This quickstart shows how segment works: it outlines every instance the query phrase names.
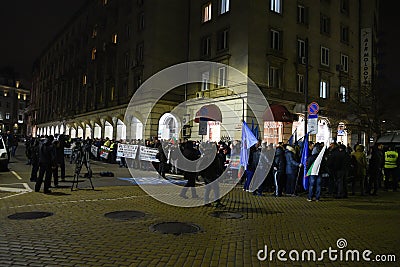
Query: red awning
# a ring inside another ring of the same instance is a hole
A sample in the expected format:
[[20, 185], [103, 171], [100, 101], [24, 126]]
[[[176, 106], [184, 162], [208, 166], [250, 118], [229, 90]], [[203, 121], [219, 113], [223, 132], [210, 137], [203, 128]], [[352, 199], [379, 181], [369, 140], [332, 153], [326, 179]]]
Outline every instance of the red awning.
[[285, 106], [277, 104], [273, 105], [272, 105], [264, 112], [263, 116], [263, 120], [266, 121], [270, 121], [289, 122], [293, 122], [295, 115], [290, 112]]
[[197, 124], [200, 120], [209, 121], [217, 121], [222, 122], [222, 115], [220, 110], [217, 106], [213, 104], [208, 104], [210, 105], [206, 105], [200, 108], [200, 110], [196, 112], [195, 122], [197, 122]]

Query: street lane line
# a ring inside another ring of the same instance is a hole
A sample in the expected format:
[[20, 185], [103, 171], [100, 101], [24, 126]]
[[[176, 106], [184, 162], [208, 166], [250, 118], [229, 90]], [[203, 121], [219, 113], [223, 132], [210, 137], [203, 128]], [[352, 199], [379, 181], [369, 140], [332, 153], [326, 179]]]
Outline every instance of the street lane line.
[[15, 171], [11, 171], [12, 174], [18, 178], [16, 179], [22, 180], [22, 176], [21, 178]]

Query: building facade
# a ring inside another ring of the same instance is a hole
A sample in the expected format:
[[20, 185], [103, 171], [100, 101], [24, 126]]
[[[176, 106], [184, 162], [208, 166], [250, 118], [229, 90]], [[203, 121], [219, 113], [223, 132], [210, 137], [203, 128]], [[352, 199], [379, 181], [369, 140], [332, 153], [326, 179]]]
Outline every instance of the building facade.
[[[231, 94], [230, 73], [224, 68], [204, 69], [199, 78], [202, 82], [185, 87], [172, 97], [161, 100], [152, 112], [151, 120], [143, 125], [143, 119], [139, 116], [123, 117], [129, 100], [143, 82], [160, 70], [178, 63], [201, 60], [222, 63], [241, 71], [255, 82], [267, 99], [271, 109], [285, 111], [289, 118], [275, 117], [274, 121], [266, 119], [259, 124], [260, 136], [267, 142], [285, 141], [296, 131], [298, 137], [303, 137], [305, 130], [304, 122], [308, 103], [317, 102], [320, 108], [317, 123], [318, 132], [312, 135], [312, 140], [325, 142], [332, 138], [344, 143], [365, 142], [365, 121], [362, 107], [366, 96], [371, 95], [376, 59], [378, 1], [372, 0], [349, 1], [307, 0], [289, 2], [281, 0], [260, 1], [210, 0], [206, 1], [106, 0], [88, 2], [55, 39], [43, 53], [35, 66], [32, 103], [36, 134], [53, 134], [66, 132], [72, 136], [125, 139], [127, 135], [139, 139], [157, 136], [164, 139], [181, 137], [175, 128], [182, 124], [182, 118], [175, 118], [169, 112], [180, 103], [188, 99], [209, 98], [234, 106], [248, 123], [255, 118], [245, 103], [246, 89], [239, 96]], [[239, 123], [228, 119], [223, 122], [208, 121], [206, 139], [217, 139], [224, 136], [221, 124], [230, 125]], [[191, 120], [188, 124], [192, 129], [192, 138], [205, 138], [199, 135], [199, 124]], [[200, 101], [200, 106], [193, 107], [194, 112], [210, 102]]]
[[30, 90], [28, 89], [21, 88], [22, 84], [21, 81], [15, 78], [14, 75], [10, 75], [10, 73], [2, 72], [0, 70], [0, 134], [3, 134], [9, 131], [12, 133], [23, 136], [27, 135], [30, 131], [28, 117], [26, 113], [28, 107], [30, 102]]

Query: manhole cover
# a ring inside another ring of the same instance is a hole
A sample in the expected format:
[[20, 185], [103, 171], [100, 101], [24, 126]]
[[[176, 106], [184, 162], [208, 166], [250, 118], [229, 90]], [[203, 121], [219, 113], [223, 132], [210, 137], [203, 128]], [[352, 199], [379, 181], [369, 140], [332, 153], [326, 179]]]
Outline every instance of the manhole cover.
[[243, 215], [239, 213], [228, 212], [224, 211], [216, 211], [211, 213], [208, 215], [215, 217], [225, 219], [238, 219], [243, 217]]
[[132, 220], [138, 218], [144, 217], [145, 215], [145, 213], [138, 211], [117, 211], [113, 212], [107, 213], [106, 212], [105, 217], [113, 219], [122, 220]]
[[19, 212], [21, 213], [16, 213], [8, 216], [9, 219], [16, 220], [23, 220], [38, 219], [48, 217], [53, 215], [53, 213], [49, 212]]
[[178, 235], [188, 233], [195, 233], [201, 230], [200, 227], [194, 224], [187, 223], [181, 222], [162, 222], [164, 223], [153, 224], [155, 225], [150, 226], [150, 230], [156, 232], [158, 232], [164, 234], [171, 234]]

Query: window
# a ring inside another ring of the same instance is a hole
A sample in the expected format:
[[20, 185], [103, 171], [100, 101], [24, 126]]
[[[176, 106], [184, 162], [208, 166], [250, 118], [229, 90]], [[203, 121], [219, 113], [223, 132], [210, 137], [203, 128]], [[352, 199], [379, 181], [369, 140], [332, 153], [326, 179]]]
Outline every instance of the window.
[[297, 8], [297, 23], [302, 24], [306, 24], [306, 8], [302, 5], [298, 5]]
[[226, 87], [227, 85], [227, 68], [225, 67], [220, 67], [218, 70], [218, 79], [217, 83], [219, 87]]
[[340, 39], [342, 43], [347, 43], [345, 44], [349, 43], [349, 27], [341, 25], [340, 30]]
[[96, 55], [97, 49], [95, 48], [93, 48], [91, 54], [91, 59], [94, 60], [96, 59]]
[[340, 11], [345, 14], [349, 14], [349, 0], [340, 0]]
[[144, 30], [145, 26], [145, 18], [144, 13], [140, 13], [138, 17], [138, 27], [139, 31]]
[[270, 31], [271, 40], [271, 44], [270, 44], [272, 49], [276, 50], [280, 50], [281, 49], [281, 45], [280, 36], [281, 35], [280, 31], [279, 31], [272, 29]]
[[324, 99], [328, 98], [329, 92], [329, 82], [326, 80], [321, 80], [320, 83], [320, 92], [319, 96]]
[[135, 87], [136, 89], [140, 87], [142, 83], [142, 74], [137, 74], [136, 76], [135, 74], [134, 81]]
[[298, 72], [297, 77], [297, 92], [300, 93], [304, 93], [305, 83], [305, 78], [303, 74], [299, 74]]
[[305, 55], [306, 57], [305, 51], [306, 53], [306, 45], [304, 40], [300, 39], [298, 39], [297, 42], [297, 53], [299, 61], [299, 63], [303, 64], [307, 63], [304, 61], [306, 60]]
[[202, 91], [207, 90], [209, 90], [209, 82], [210, 74], [207, 70], [207, 72], [203, 72], [202, 75], [202, 82], [201, 89]]
[[340, 86], [339, 91], [339, 101], [342, 103], [346, 103], [347, 101], [347, 88], [344, 86]]
[[279, 14], [282, 13], [282, 0], [270, 0], [270, 10], [274, 12], [279, 13]]
[[5, 113], [5, 119], [8, 120], [10, 119], [10, 113]]
[[321, 14], [320, 23], [320, 30], [321, 34], [324, 34], [329, 35], [330, 33], [330, 18], [326, 16]]
[[18, 100], [19, 99], [21, 98], [21, 94], [19, 92], [17, 95]]
[[111, 88], [111, 93], [110, 91], [111, 95], [110, 96], [112, 102], [115, 98], [115, 88], [113, 85]]
[[9, 108], [10, 107], [10, 103], [8, 102], [6, 102], [6, 108]]
[[125, 32], [127, 40], [128, 39], [131, 37], [131, 27], [128, 23], [125, 27]]
[[269, 87], [274, 88], [280, 88], [281, 82], [281, 73], [280, 69], [276, 67], [270, 66], [269, 69]]
[[116, 33], [112, 35], [112, 43], [117, 44], [117, 34]]
[[107, 5], [108, 1], [109, 0], [103, 0], [102, 3], [103, 1], [103, 5]]
[[329, 66], [329, 49], [325, 47], [321, 47], [321, 65], [328, 66]]
[[125, 53], [124, 64], [124, 66], [126, 70], [129, 69], [130, 64], [130, 60], [129, 53]]
[[93, 29], [92, 32], [92, 38], [95, 38], [97, 35], [97, 26], [98, 28], [97, 24], [96, 24]]
[[201, 40], [201, 56], [210, 56], [211, 54], [211, 37], [209, 36], [205, 37], [204, 36]]
[[18, 116], [18, 123], [23, 123], [23, 116], [24, 115], [20, 114]]
[[219, 51], [223, 50], [228, 49], [229, 45], [228, 46], [229, 38], [229, 33], [228, 29], [227, 29], [220, 31], [218, 34], [217, 46], [218, 50]]
[[85, 85], [87, 84], [87, 76], [85, 75], [83, 75], [82, 84]]
[[141, 43], [137, 45], [136, 52], [136, 59], [137, 63], [139, 63], [143, 61], [144, 51], [144, 47], [143, 43]]
[[202, 13], [202, 21], [203, 23], [207, 22], [211, 20], [212, 12], [212, 5], [210, 1], [208, 4], [207, 2], [207, 4], [203, 6], [202, 11], [203, 15]]
[[220, 14], [223, 14], [229, 12], [230, 8], [230, 0], [220, 0]]
[[344, 54], [341, 54], [341, 58], [340, 60], [342, 71], [347, 73], [349, 69], [348, 60], [348, 56]]
[[23, 94], [23, 100], [25, 101], [27, 97], [27, 95], [25, 94]]

